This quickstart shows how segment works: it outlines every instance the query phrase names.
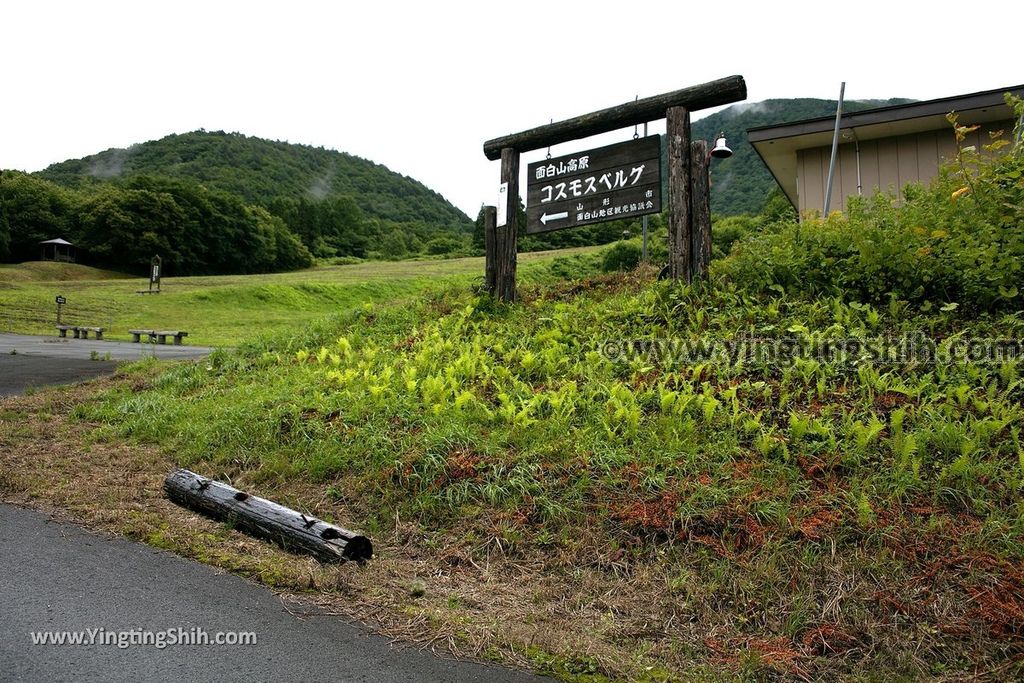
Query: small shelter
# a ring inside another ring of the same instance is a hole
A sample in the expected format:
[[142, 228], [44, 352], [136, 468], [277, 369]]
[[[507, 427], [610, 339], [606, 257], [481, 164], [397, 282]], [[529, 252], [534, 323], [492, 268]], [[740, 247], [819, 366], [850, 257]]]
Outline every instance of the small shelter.
[[72, 263], [76, 263], [76, 246], [61, 238], [52, 239], [40, 242], [41, 252], [41, 260], [46, 261], [54, 261]]

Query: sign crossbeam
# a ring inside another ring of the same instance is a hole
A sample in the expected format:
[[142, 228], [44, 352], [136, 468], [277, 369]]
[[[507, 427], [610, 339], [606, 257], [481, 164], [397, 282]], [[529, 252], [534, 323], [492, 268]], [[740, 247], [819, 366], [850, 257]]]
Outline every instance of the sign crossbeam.
[[495, 138], [484, 143], [483, 150], [486, 157], [491, 160], [499, 160], [503, 149], [508, 148], [518, 153], [522, 153], [635, 125], [665, 118], [665, 112], [673, 106], [684, 106], [691, 112], [744, 100], [747, 95], [745, 82], [742, 76], [734, 75], [716, 80], [651, 97], [635, 100], [613, 107], [538, 127], [518, 133]]

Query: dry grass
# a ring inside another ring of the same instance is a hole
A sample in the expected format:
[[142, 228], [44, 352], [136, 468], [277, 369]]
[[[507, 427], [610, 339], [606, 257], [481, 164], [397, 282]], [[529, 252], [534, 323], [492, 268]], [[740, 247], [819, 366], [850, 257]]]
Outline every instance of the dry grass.
[[[119, 377], [0, 401], [0, 501], [47, 511], [56, 518], [127, 537], [244, 575], [290, 598], [312, 602], [331, 613], [359, 620], [395, 642], [410, 643], [443, 654], [502, 661], [513, 666], [533, 667], [527, 647], [568, 654], [584, 651], [615, 656], [614, 647], [595, 648], [591, 634], [566, 628], [566, 619], [600, 629], [604, 603], [584, 597], [592, 578], [582, 578], [578, 586], [544, 575], [539, 560], [508, 559], [497, 544], [478, 561], [462, 548], [447, 548], [431, 553], [422, 548], [415, 526], [397, 519], [389, 536], [375, 539], [376, 558], [367, 565], [327, 566], [252, 538], [172, 504], [162, 493], [163, 476], [175, 467], [173, 460], [153, 447], [103, 439], [97, 425], [78, 423], [68, 418], [73, 407], [116, 382], [135, 382], [141, 390], [144, 381]], [[299, 486], [262, 493], [336, 519], [347, 519], [347, 511], [311, 488]]]
[[[809, 527], [806, 540], [825, 558], [802, 560], [800, 549], [769, 555], [754, 547], [738, 553], [701, 536], [672, 540], [640, 558], [629, 548], [610, 551], [596, 541], [571, 556], [510, 551], [496, 534], [473, 548], [429, 539], [414, 521], [396, 518], [391, 528], [374, 539], [377, 556], [367, 565], [325, 566], [249, 537], [171, 504], [162, 494], [162, 479], [175, 465], [172, 457], [156, 448], [109, 438], [105, 428], [70, 418], [74, 406], [94, 400], [97, 391], [121, 383], [142, 391], [151, 378], [137, 375], [116, 377], [0, 402], [0, 500], [49, 511], [57, 517], [138, 540], [251, 578], [289, 598], [313, 603], [331, 613], [367, 623], [385, 637], [438, 652], [542, 670], [568, 680], [602, 680], [606, 677], [642, 680], [785, 678], [797, 680], [888, 677], [896, 672], [929, 672], [937, 680], [1005, 680], [1021, 673], [1021, 591], [1019, 567], [942, 550], [937, 539], [892, 539], [862, 553], [828, 556], [830, 519]], [[360, 513], [329, 498], [322, 488], [297, 481], [266, 490], [254, 486], [241, 473], [233, 484], [356, 528]], [[909, 557], [926, 543], [932, 543], [928, 557]], [[658, 500], [644, 513], [659, 518]]]

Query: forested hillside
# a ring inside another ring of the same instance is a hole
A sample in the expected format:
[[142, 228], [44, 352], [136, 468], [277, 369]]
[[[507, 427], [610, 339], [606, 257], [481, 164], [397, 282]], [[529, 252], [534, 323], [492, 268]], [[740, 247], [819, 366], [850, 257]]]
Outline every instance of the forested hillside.
[[[692, 134], [695, 139], [705, 139], [712, 143], [718, 132], [724, 132], [734, 154], [731, 158], [714, 161], [712, 168], [712, 211], [719, 215], [755, 214], [760, 211], [769, 194], [776, 184], [767, 168], [747, 141], [746, 130], [755, 127], [773, 125], [835, 114], [837, 101], [831, 100], [800, 98], [796, 99], [770, 99], [762, 102], [737, 104], [692, 123]], [[860, 100], [844, 102], [844, 111], [854, 111], [906, 103], [912, 100], [893, 98], [886, 100]]]
[[62, 236], [78, 246], [80, 261], [125, 272], [143, 272], [154, 254], [162, 256], [166, 273], [176, 275], [267, 272], [308, 267], [313, 261], [310, 251], [280, 218], [261, 207], [247, 204], [237, 196], [180, 180], [140, 175], [118, 184], [105, 183], [79, 190], [67, 189], [40, 178], [15, 171], [0, 171], [0, 262], [38, 259], [40, 241]]
[[168, 275], [264, 272], [310, 266], [315, 258], [349, 257], [394, 259], [423, 254], [439, 255], [468, 253], [472, 225], [468, 217], [425, 185], [367, 160], [331, 150], [258, 139], [238, 134], [197, 131], [66, 161], [32, 175], [9, 171], [0, 176], [0, 261], [19, 261], [38, 258], [38, 241], [61, 236], [77, 244], [84, 262], [127, 271], [143, 269], [153, 254], [162, 255]]
[[210, 188], [231, 192], [251, 204], [268, 206], [276, 200], [320, 200], [344, 197], [352, 199], [365, 216], [399, 222], [414, 222], [451, 230], [468, 229], [471, 219], [441, 196], [414, 179], [396, 173], [383, 166], [361, 158], [337, 151], [251, 137], [236, 133], [193, 131], [135, 145], [125, 149], [111, 149], [83, 158], [54, 164], [37, 175], [68, 187], [77, 187], [103, 181], [143, 174], [194, 180]]

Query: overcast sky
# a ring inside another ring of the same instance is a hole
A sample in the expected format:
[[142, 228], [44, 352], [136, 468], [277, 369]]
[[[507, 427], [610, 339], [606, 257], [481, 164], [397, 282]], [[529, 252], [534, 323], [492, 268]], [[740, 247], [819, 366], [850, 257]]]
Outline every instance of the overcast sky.
[[[0, 45], [3, 51], [0, 167], [36, 171], [52, 163], [195, 129], [221, 130], [336, 149], [367, 158], [425, 183], [472, 216], [496, 197], [500, 163], [487, 161], [481, 150], [484, 140], [632, 100], [735, 74], [745, 77], [749, 102], [781, 97], [835, 98], [844, 79], [849, 99], [903, 97], [929, 99], [1024, 83], [1019, 36], [1024, 3], [997, 1], [965, 5], [862, 1], [850, 3], [800, 2], [709, 3], [510, 0], [506, 2], [225, 2], [214, 1], [54, 2], [5, 2], [0, 11]], [[566, 143], [552, 150], [554, 156], [589, 147], [589, 141]], [[600, 143], [631, 138], [632, 129], [605, 137]], [[542, 150], [523, 155], [522, 166], [545, 155]]]

